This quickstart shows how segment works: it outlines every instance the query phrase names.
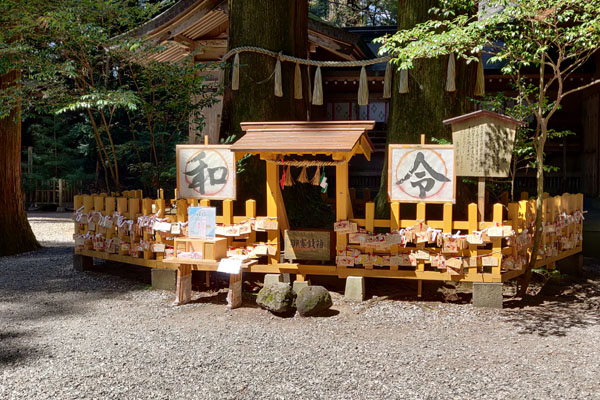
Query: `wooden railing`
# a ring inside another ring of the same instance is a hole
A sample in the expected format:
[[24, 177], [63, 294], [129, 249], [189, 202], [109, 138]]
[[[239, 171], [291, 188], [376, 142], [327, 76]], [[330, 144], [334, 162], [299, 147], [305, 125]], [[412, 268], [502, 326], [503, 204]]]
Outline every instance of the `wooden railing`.
[[[419, 202], [411, 213], [401, 214], [401, 204], [396, 202], [390, 204], [390, 219], [375, 219], [375, 204], [371, 201], [364, 201], [364, 217], [349, 219], [367, 232], [395, 232], [422, 223], [445, 234], [469, 234], [489, 228], [510, 226], [515, 233], [508, 240], [504, 237], [492, 237], [487, 245], [468, 244], [457, 253], [445, 256], [454, 262], [460, 260], [462, 266], [458, 273], [433, 267], [429, 261], [418, 260], [415, 266], [394, 265], [380, 266], [368, 264], [354, 267], [338, 265], [279, 264], [280, 236], [279, 232], [269, 232], [266, 243], [276, 247], [276, 254], [267, 256], [267, 267], [259, 265], [255, 271], [270, 272], [275, 268], [298, 274], [324, 274], [341, 276], [367, 276], [427, 280], [444, 280], [504, 282], [523, 273], [525, 262], [518, 266], [506, 264], [507, 259], [529, 254], [531, 250], [530, 243], [524, 248], [520, 247], [515, 239], [527, 229], [531, 234], [535, 218], [535, 200], [527, 200], [526, 193], [521, 201], [504, 204], [498, 203], [492, 206], [492, 221], [481, 221], [476, 204], [469, 204], [466, 220], [454, 220], [452, 203], [430, 206]], [[542, 247], [536, 265], [553, 267], [556, 261], [582, 251], [582, 233], [583, 194], [565, 194], [553, 197], [545, 196], [543, 206], [543, 218], [545, 229], [542, 239]], [[186, 222], [188, 205], [210, 206], [210, 201], [189, 199], [165, 200], [160, 190], [157, 199], [143, 198], [141, 191], [127, 191], [119, 197], [105, 195], [79, 195], [74, 197], [74, 206], [86, 213], [96, 212], [96, 215], [113, 216], [115, 212], [127, 219], [134, 220], [141, 216], [156, 216], [169, 222]], [[173, 244], [166, 239], [172, 235], [157, 233], [153, 235], [145, 230], [137, 234], [128, 233], [116, 226], [109, 228], [95, 227], [91, 233], [87, 224], [75, 222], [76, 234], [82, 235], [90, 233], [108, 240], [128, 242], [134, 250], [127, 254], [121, 250], [119, 261], [135, 260], [155, 260], [153, 267], [158, 267], [163, 254], [149, 248], [139, 249], [140, 241]], [[217, 224], [229, 225], [243, 222], [255, 218], [267, 218], [256, 216], [256, 201], [246, 200], [245, 215], [234, 215], [233, 200], [223, 200]], [[397, 245], [390, 250], [396, 254], [412, 253], [420, 249], [436, 254], [442, 253], [440, 247], [418, 245], [405, 247]], [[230, 247], [256, 244], [256, 231], [249, 235], [236, 239], [228, 238]], [[373, 254], [375, 250], [349, 244], [348, 247]], [[437, 212], [429, 207], [442, 207], [441, 219], [431, 218]], [[85, 243], [86, 249], [91, 250], [90, 243]], [[140, 265], [139, 261], [130, 261]]]

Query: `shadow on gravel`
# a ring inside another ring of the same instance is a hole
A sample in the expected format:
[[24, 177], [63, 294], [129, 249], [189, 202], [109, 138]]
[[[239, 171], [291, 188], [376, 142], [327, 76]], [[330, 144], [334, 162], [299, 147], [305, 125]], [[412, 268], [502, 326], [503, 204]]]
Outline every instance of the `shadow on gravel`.
[[23, 346], [22, 341], [31, 334], [24, 332], [9, 330], [11, 331], [4, 331], [0, 332], [0, 366], [11, 364], [30, 358], [36, 358], [40, 356], [41, 351], [28, 346]]
[[125, 293], [140, 290], [140, 284], [150, 283], [149, 269], [138, 270], [127, 265], [100, 263], [91, 271], [79, 272], [74, 270], [72, 264], [73, 246], [56, 247], [44, 247], [37, 251], [14, 256], [0, 258], [0, 365], [37, 358], [45, 350], [39, 346], [31, 347], [28, 343], [35, 342], [27, 337], [33, 335], [44, 335], [43, 328], [49, 323], [53, 325], [62, 318], [73, 316], [84, 316], [94, 308], [93, 304], [102, 300], [116, 298]]
[[504, 314], [506, 321], [516, 326], [521, 334], [536, 334], [540, 336], [565, 336], [572, 328], [584, 328], [589, 326], [600, 325], [600, 268], [596, 266], [589, 266], [584, 269], [584, 277], [576, 278], [564, 275], [560, 282], [544, 286], [538, 295], [528, 297], [525, 301], [518, 300], [504, 301], [504, 307], [509, 310]]

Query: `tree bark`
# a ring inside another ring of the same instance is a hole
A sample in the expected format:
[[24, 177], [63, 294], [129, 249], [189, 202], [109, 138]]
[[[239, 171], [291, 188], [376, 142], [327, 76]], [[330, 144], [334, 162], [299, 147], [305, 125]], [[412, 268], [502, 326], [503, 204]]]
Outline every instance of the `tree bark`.
[[[17, 106], [8, 117], [0, 120], [0, 147], [1, 151], [0, 160], [0, 202], [1, 206], [0, 211], [0, 256], [16, 254], [35, 250], [40, 247], [31, 229], [24, 206], [24, 201], [21, 188], [21, 107]], [[17, 84], [20, 80], [20, 71], [13, 71], [0, 76], [0, 91]]]
[[[476, 74], [476, 64], [467, 65], [464, 61], [457, 59], [455, 71], [456, 81], [456, 92], [446, 92], [445, 87], [447, 72], [448, 57], [440, 57], [435, 59], [417, 60], [409, 71], [409, 92], [405, 94], [398, 93], [399, 72], [394, 73], [388, 125], [387, 144], [404, 143], [420, 143], [420, 135], [425, 133], [427, 142], [431, 144], [431, 138], [442, 138], [451, 139], [449, 128], [443, 125], [442, 121], [447, 118], [463, 114], [474, 109], [467, 97], [473, 97]], [[408, 29], [431, 18], [427, 10], [438, 5], [438, 0], [404, 0], [399, 2], [398, 17], [398, 30]], [[383, 216], [387, 211], [387, 149], [382, 175], [380, 189], [376, 198], [377, 214]]]
[[536, 181], [537, 185], [536, 210], [536, 215], [534, 228], [533, 247], [531, 253], [531, 258], [521, 279], [521, 284], [517, 293], [517, 297], [524, 298], [527, 294], [527, 290], [531, 280], [532, 271], [535, 267], [543, 233], [543, 205], [544, 183], [544, 148], [547, 135], [547, 121], [542, 121], [540, 130], [542, 130], [540, 140], [535, 146], [536, 154]]
[[[259, 54], [245, 52], [240, 54], [240, 81], [239, 90], [231, 92], [230, 85], [226, 85], [223, 124], [224, 133], [226, 136], [234, 134], [239, 137], [242, 133], [239, 123], [245, 121], [306, 120], [306, 96], [301, 100], [294, 100], [293, 93], [294, 64], [288, 62], [282, 63], [282, 75], [283, 97], [275, 97], [274, 92], [274, 81], [272, 77], [276, 62], [274, 58]], [[229, 0], [229, 49], [244, 46], [255, 46], [286, 54], [306, 58], [308, 35], [307, 31], [308, 5], [306, 1], [300, 0], [283, 1], [279, 0]], [[230, 72], [225, 83], [230, 81]], [[306, 78], [302, 83], [306, 87]]]
[[[260, 54], [244, 52], [240, 54], [240, 79], [239, 90], [232, 92], [230, 82], [231, 70], [226, 71], [224, 102], [221, 132], [222, 137], [234, 136], [237, 140], [243, 134], [240, 127], [241, 122], [256, 121], [307, 120], [307, 86], [306, 67], [303, 68], [303, 100], [295, 100], [293, 95], [294, 64], [287, 62], [282, 63], [282, 77], [283, 97], [275, 97], [273, 74], [276, 62], [274, 58]], [[242, 46], [254, 46], [303, 58], [307, 57], [308, 39], [307, 23], [308, 19], [308, 2], [304, 0], [229, 0], [229, 50]], [[241, 173], [238, 180], [239, 196], [243, 198], [255, 198], [260, 205], [259, 200], [264, 197], [264, 166], [254, 158], [246, 164], [247, 173]], [[234, 62], [232, 57], [229, 62]]]

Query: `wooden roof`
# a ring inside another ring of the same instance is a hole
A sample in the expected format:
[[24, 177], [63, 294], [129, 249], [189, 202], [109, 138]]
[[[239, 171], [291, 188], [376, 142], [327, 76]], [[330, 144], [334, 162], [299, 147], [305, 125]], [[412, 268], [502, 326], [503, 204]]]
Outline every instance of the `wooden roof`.
[[[229, 17], [227, 0], [179, 0], [170, 8], [131, 32], [131, 36], [140, 37], [144, 36], [149, 39], [166, 46], [166, 50], [160, 54], [152, 56], [154, 60], [164, 62], [176, 62], [183, 59], [196, 49], [201, 48], [195, 57], [197, 61], [215, 61], [220, 60], [227, 50], [228, 27]], [[372, 56], [370, 49], [362, 42], [359, 35], [347, 32], [342, 29], [327, 25], [309, 18], [308, 25], [308, 36], [309, 42], [326, 50], [338, 56], [344, 60], [354, 60], [366, 58]]]
[[321, 121], [317, 122], [288, 121], [284, 122], [249, 122], [241, 123], [242, 130], [246, 132], [244, 136], [232, 145], [231, 150], [235, 152], [254, 153], [273, 153], [312, 154], [350, 153], [350, 157], [357, 153], [363, 153], [368, 160], [373, 150], [373, 146], [366, 132], [374, 127], [376, 121]]
[[521, 121], [515, 119], [509, 116], [485, 110], [480, 110], [445, 120], [442, 122], [447, 125], [448, 124], [453, 124], [458, 122], [462, 122], [467, 120], [481, 118], [483, 117], [495, 119], [506, 122], [512, 123], [516, 125], [525, 125], [525, 123]]

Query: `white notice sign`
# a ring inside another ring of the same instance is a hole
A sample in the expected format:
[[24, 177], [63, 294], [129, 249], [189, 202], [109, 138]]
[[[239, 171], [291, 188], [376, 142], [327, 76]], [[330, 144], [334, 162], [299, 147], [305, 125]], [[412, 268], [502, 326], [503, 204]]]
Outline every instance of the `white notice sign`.
[[233, 258], [224, 258], [220, 260], [218, 265], [217, 272], [221, 272], [231, 274], [239, 274], [241, 270], [242, 260]]

